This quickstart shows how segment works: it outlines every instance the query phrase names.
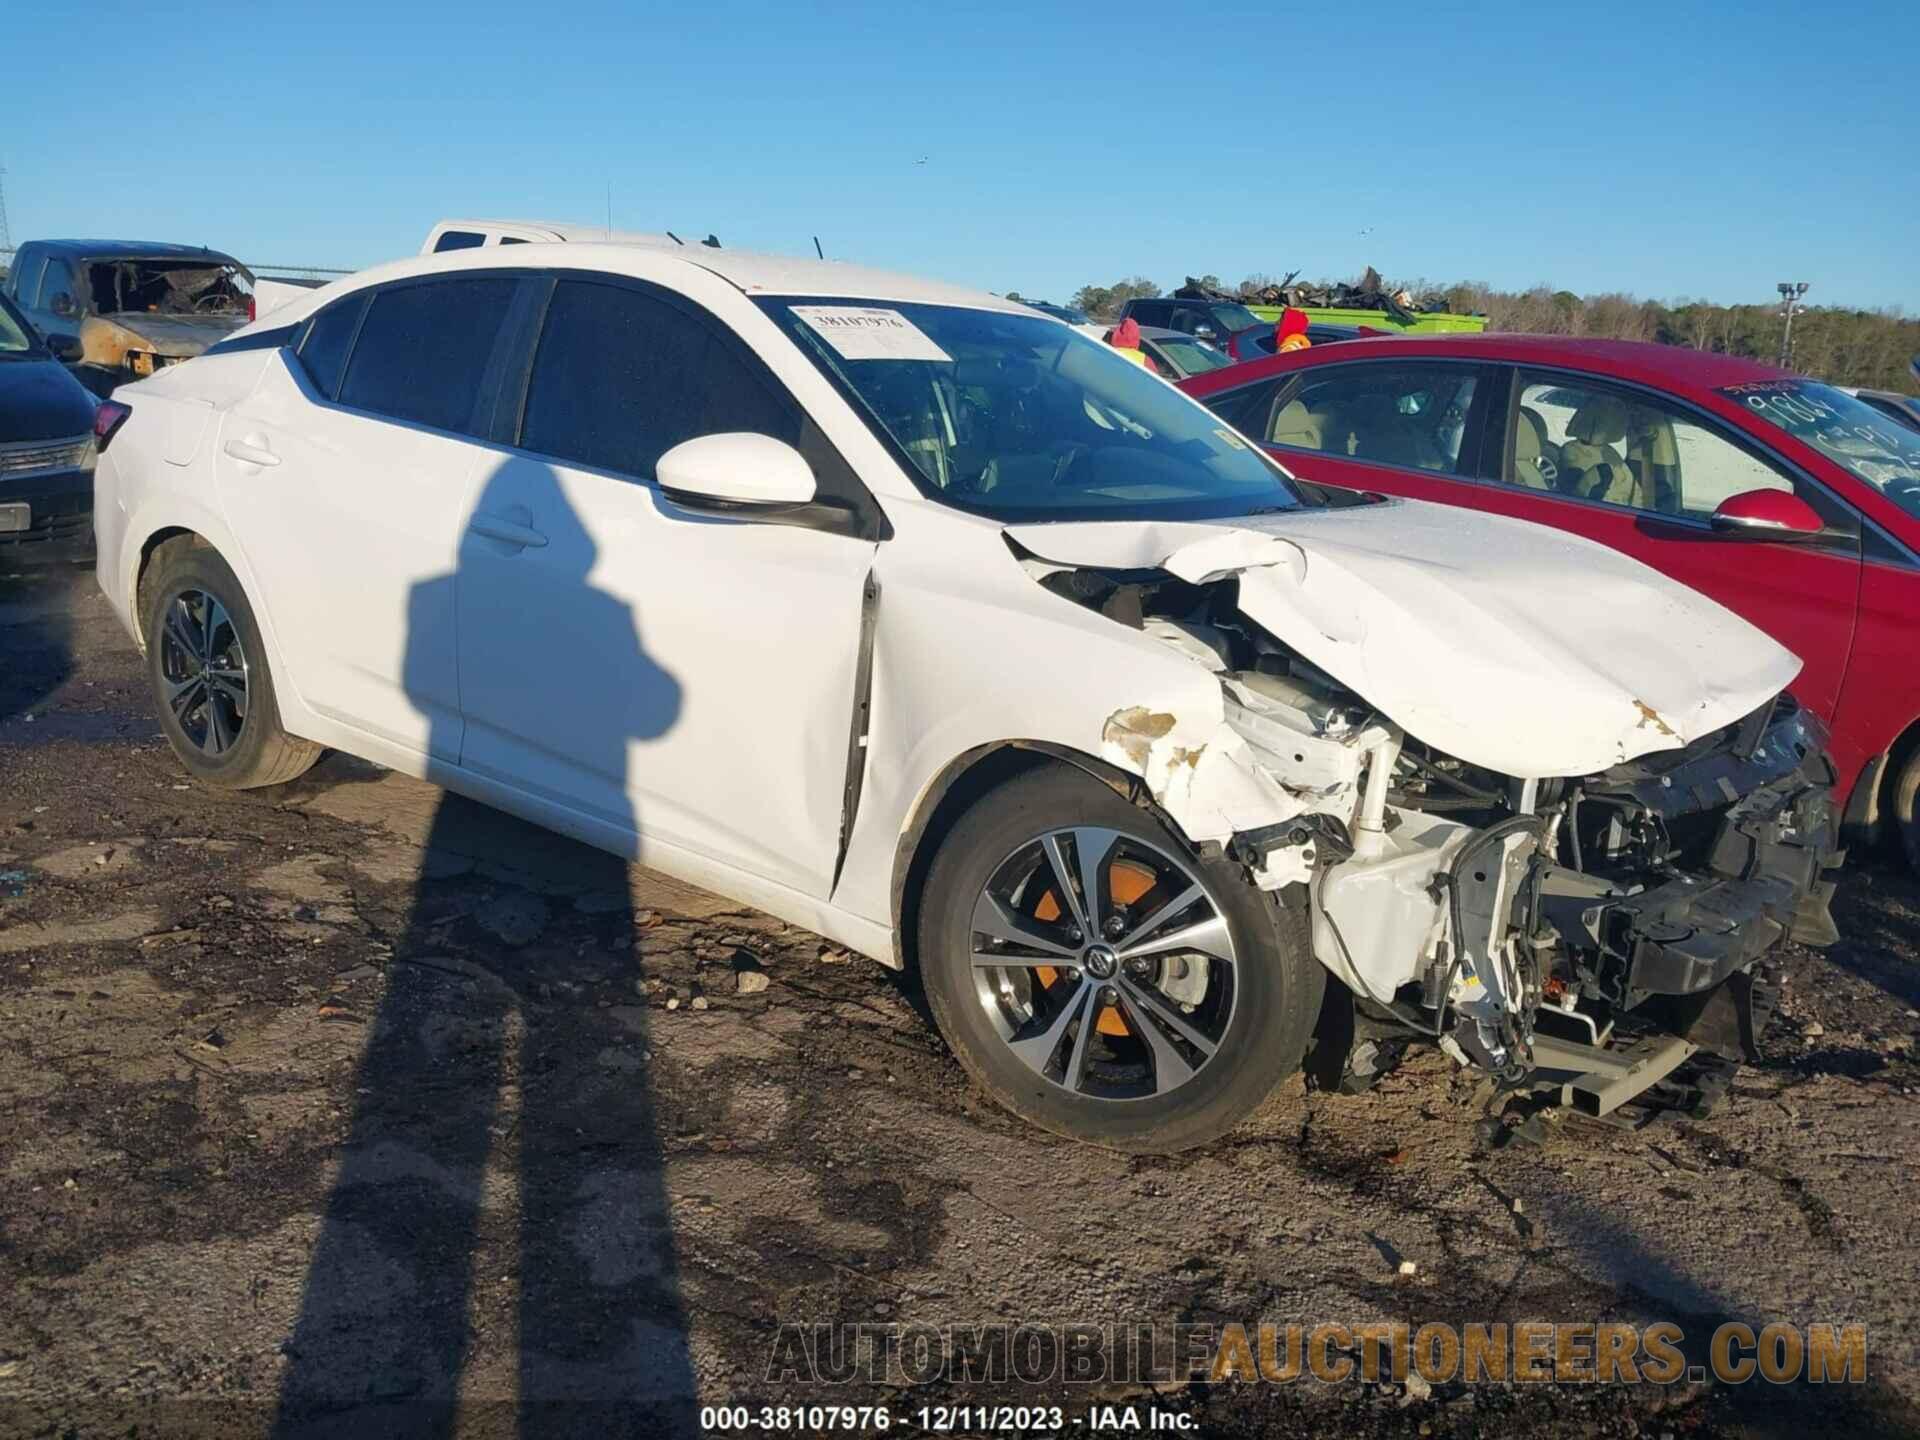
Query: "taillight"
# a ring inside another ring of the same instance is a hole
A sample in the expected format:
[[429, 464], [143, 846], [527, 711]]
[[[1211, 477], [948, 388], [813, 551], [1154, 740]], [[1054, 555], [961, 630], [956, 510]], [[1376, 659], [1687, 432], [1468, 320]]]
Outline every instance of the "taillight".
[[257, 318], [257, 303], [254, 296], [248, 295], [246, 303], [246, 313], [248, 322], [252, 324]]
[[94, 419], [93, 429], [97, 452], [104, 452], [113, 437], [131, 414], [131, 406], [107, 399], [98, 406]]

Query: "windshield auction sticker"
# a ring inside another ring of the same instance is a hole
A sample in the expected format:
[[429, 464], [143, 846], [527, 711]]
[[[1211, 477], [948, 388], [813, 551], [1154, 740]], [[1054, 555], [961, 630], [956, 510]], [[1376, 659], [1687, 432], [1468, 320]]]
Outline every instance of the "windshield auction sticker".
[[843, 358], [849, 360], [889, 360], [951, 363], [951, 357], [929, 337], [896, 309], [822, 305], [792, 307], [792, 312], [819, 334]]

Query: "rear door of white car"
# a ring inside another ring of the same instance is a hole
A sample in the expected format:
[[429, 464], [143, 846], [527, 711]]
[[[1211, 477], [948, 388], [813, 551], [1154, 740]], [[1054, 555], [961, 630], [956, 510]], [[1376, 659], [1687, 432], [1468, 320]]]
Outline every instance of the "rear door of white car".
[[[883, 518], [785, 388], [724, 325], [680, 296], [636, 281], [561, 271], [524, 355], [524, 401], [477, 478], [475, 503], [460, 542], [457, 627], [461, 692], [466, 721], [463, 767], [637, 837], [637, 855], [659, 840], [817, 896], [828, 893], [838, 851], [866, 581]], [[869, 519], [836, 523], [697, 512], [669, 501], [655, 484], [654, 463], [667, 448], [700, 435], [742, 431], [774, 435], [801, 448], [824, 491], [863, 502]]]
[[473, 438], [489, 429], [509, 317], [526, 281], [511, 274], [483, 272], [428, 277], [357, 292], [318, 312], [292, 347], [273, 355], [252, 393], [225, 416], [215, 460], [219, 493], [272, 617], [292, 686], [315, 712], [416, 753], [457, 762], [462, 736], [454, 629], [458, 536], [472, 503], [480, 452]]

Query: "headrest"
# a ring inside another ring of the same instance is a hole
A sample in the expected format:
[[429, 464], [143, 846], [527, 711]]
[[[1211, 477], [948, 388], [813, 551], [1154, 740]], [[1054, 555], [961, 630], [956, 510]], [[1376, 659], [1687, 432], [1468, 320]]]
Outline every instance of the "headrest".
[[1587, 443], [1604, 445], [1624, 440], [1628, 432], [1628, 407], [1621, 401], [1605, 396], [1596, 396], [1585, 403], [1576, 411], [1569, 424], [1568, 433], [1573, 439]]

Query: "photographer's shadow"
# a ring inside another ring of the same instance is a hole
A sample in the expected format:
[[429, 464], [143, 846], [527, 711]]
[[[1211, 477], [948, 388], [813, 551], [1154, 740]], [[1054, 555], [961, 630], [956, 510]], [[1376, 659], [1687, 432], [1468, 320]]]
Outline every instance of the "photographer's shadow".
[[[275, 1425], [277, 1435], [438, 1435], [499, 1406], [480, 1431], [496, 1434], [511, 1411], [521, 1434], [692, 1433], [695, 1395], [640, 1005], [594, 1008], [589, 986], [631, 988], [636, 973], [626, 861], [582, 846], [564, 858], [565, 884], [516, 879], [515, 829], [550, 856], [556, 840], [454, 795], [441, 795], [355, 1087], [354, 1109], [291, 1337]], [[462, 534], [457, 572], [417, 584], [409, 597], [406, 692], [431, 723], [430, 753], [482, 769], [543, 776], [596, 820], [638, 833], [626, 783], [629, 744], [665, 734], [680, 714], [679, 684], [645, 656], [630, 607], [589, 583], [596, 548], [548, 466], [511, 456], [500, 460]], [[463, 1390], [463, 1374], [507, 1345], [515, 1355], [512, 1396], [500, 1393], [505, 1367], [495, 1362]], [[589, 893], [592, 904], [541, 895]]]

